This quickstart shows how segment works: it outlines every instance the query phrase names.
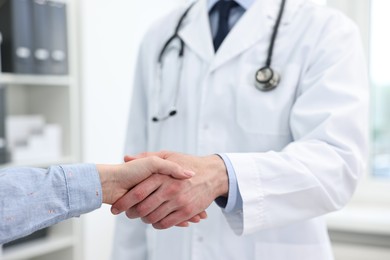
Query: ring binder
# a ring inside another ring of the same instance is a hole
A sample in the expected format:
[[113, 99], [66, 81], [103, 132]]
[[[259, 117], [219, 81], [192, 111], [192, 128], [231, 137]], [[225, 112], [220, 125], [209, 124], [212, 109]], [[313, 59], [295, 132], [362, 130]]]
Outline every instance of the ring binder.
[[32, 14], [31, 10], [32, 4], [31, 0], [0, 0], [0, 30], [3, 35], [3, 43], [1, 48], [2, 54], [2, 62], [3, 66], [2, 71], [6, 72], [26, 74], [33, 74], [32, 40], [33, 39], [32, 26]]
[[0, 0], [0, 30], [3, 34], [4, 42], [1, 48], [3, 55], [2, 59], [3, 65], [2, 71], [6, 72], [23, 74], [58, 75], [64, 75], [68, 74], [67, 26], [66, 6], [67, 7], [66, 1], [62, 0]]
[[54, 1], [49, 1], [48, 4], [49, 11], [50, 29], [50, 35], [51, 60], [50, 64], [51, 70], [51, 74], [62, 75], [68, 74], [68, 68], [67, 33], [66, 2]]
[[34, 49], [33, 53], [34, 65], [34, 70], [36, 74], [50, 74], [50, 37], [49, 24], [50, 24], [48, 12], [48, 4], [46, 0], [33, 0], [32, 9], [34, 39], [33, 43]]
[[[1, 82], [0, 84], [0, 164], [6, 163], [8, 160], [7, 144], [6, 139], [6, 128], [5, 124], [6, 110], [5, 86], [1, 85]], [[0, 49], [0, 78], [1, 76], [1, 48]], [[0, 31], [0, 47], [1, 47], [2, 44], [2, 35]]]

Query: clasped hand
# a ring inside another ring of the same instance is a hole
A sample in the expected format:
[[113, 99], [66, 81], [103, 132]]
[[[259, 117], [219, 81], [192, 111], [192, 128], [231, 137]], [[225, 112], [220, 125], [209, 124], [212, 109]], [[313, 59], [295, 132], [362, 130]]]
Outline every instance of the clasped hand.
[[198, 222], [207, 216], [205, 211], [216, 198], [222, 196], [227, 196], [228, 190], [228, 179], [225, 166], [220, 156], [214, 155], [199, 157], [170, 152], [158, 152], [156, 153], [144, 153], [134, 157], [128, 156], [124, 157], [126, 162], [136, 162], [141, 158], [160, 158], [180, 166], [190, 172], [196, 173], [192, 178], [176, 178], [166, 174], [154, 174], [142, 181], [130, 190], [113, 204], [112, 211], [115, 215], [125, 211], [129, 219], [140, 218], [147, 224], [152, 224], [155, 229], [165, 229], [174, 226], [188, 226], [188, 222]]

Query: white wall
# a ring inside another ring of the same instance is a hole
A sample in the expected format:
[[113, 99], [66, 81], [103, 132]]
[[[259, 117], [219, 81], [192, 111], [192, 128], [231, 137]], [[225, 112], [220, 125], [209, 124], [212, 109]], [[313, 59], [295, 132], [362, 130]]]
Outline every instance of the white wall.
[[[167, 0], [163, 1], [155, 0], [114, 0], [110, 1], [96, 0], [80, 0], [80, 56], [81, 64], [80, 68], [82, 95], [82, 134], [83, 160], [87, 162], [112, 163], [118, 163], [122, 161], [123, 155], [123, 149], [131, 89], [135, 58], [139, 42], [146, 29], [151, 22], [178, 4], [181, 0]], [[84, 243], [84, 260], [104, 260], [109, 259], [113, 234], [114, 218], [109, 212], [109, 207], [105, 207], [83, 217]]]

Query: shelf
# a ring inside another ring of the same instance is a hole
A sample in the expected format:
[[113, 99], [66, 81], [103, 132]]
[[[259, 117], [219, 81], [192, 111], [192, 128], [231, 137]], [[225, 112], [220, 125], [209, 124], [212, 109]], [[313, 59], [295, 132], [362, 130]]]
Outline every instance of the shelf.
[[[66, 39], [59, 39], [67, 48], [68, 75], [54, 75], [20, 74], [0, 71], [0, 84], [6, 88], [6, 108], [7, 116], [30, 115], [42, 115], [48, 124], [55, 124], [61, 126], [61, 154], [51, 159], [41, 160], [23, 160], [17, 163], [11, 162], [0, 165], [0, 171], [4, 168], [27, 167], [41, 168], [45, 169], [53, 165], [75, 164], [81, 162], [81, 136], [82, 132], [81, 121], [82, 112], [81, 102], [82, 94], [79, 75], [80, 67], [79, 49], [80, 45], [79, 36], [79, 16], [80, 1], [74, 0], [67, 0], [66, 5], [67, 35]], [[83, 229], [79, 220], [73, 218], [50, 227], [48, 237], [8, 247], [2, 249], [0, 244], [0, 260], [31, 260], [35, 259], [52, 260], [75, 260], [82, 259], [82, 250], [81, 246]], [[57, 19], [62, 19], [63, 15], [56, 11], [58, 15], [62, 16]]]
[[47, 254], [64, 249], [72, 247], [74, 244], [74, 239], [71, 235], [66, 237], [50, 237], [42, 239], [38, 239], [35, 241], [26, 243], [21, 245], [17, 245], [4, 249], [3, 250], [2, 260], [7, 260], [24, 259], [31, 258]]
[[11, 85], [21, 85], [44, 86], [68, 86], [70, 85], [72, 80], [69, 76], [65, 76], [43, 75], [23, 75], [8, 73], [0, 73], [0, 84]]
[[3, 168], [23, 167], [27, 166], [30, 167], [35, 167], [46, 168], [52, 165], [59, 165], [77, 163], [77, 161], [72, 157], [64, 157], [60, 159], [53, 161], [27, 161], [23, 163], [18, 163], [16, 164], [14, 163], [0, 164], [0, 169]]

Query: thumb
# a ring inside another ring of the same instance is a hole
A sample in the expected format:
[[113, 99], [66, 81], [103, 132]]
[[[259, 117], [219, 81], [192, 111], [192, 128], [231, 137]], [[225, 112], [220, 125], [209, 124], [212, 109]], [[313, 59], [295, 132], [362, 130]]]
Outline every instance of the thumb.
[[139, 157], [127, 155], [125, 155], [124, 158], [124, 162], [128, 162], [138, 159]]
[[145, 152], [135, 155], [125, 155], [124, 158], [124, 162], [128, 162], [136, 159], [144, 158], [153, 156], [157, 156], [161, 158], [160, 154], [157, 152]]
[[151, 171], [157, 173], [165, 175], [169, 175], [177, 179], [187, 179], [193, 177], [195, 174], [195, 172], [188, 170], [184, 170], [181, 166], [176, 163], [166, 160], [153, 156], [155, 157], [150, 157], [150, 163]]

